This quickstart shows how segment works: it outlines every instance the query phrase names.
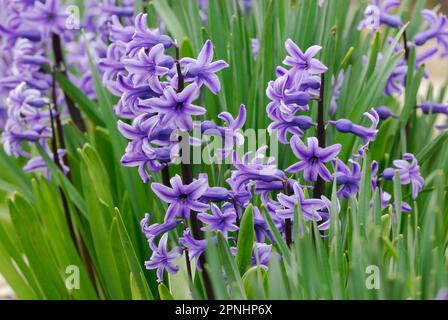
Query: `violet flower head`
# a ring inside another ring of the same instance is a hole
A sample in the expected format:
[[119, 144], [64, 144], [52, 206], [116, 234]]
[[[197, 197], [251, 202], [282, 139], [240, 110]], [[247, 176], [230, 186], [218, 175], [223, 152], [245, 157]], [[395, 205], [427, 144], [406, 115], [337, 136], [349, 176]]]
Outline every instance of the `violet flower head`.
[[180, 64], [185, 70], [185, 81], [190, 82], [195, 82], [200, 88], [204, 83], [214, 94], [218, 94], [221, 88], [221, 85], [218, 78], [215, 73], [229, 66], [224, 60], [219, 60], [212, 62], [213, 56], [213, 45], [211, 40], [207, 40], [200, 52], [197, 59], [189, 58], [188, 57], [180, 59]]
[[279, 113], [285, 117], [290, 117], [298, 111], [307, 111], [309, 101], [313, 99], [308, 92], [291, 88], [294, 81], [291, 75], [288, 73], [279, 77], [275, 81], [270, 81], [266, 90], [266, 94], [271, 101], [268, 105], [266, 109], [269, 117], [272, 117]]
[[418, 164], [417, 160], [414, 155], [406, 152], [403, 156], [403, 160], [394, 160], [393, 162], [397, 169], [399, 173], [401, 183], [406, 185], [407, 184], [412, 184], [412, 198], [415, 200], [420, 192], [423, 190], [424, 180], [420, 174], [420, 168]]
[[341, 119], [334, 121], [329, 121], [328, 123], [334, 126], [336, 130], [342, 133], [350, 133], [362, 139], [364, 144], [360, 148], [358, 151], [358, 156], [363, 156], [370, 142], [374, 141], [376, 137], [378, 131], [377, 127], [379, 122], [379, 116], [377, 112], [373, 109], [371, 109], [370, 112], [365, 112], [364, 115], [366, 117], [371, 121], [371, 127], [366, 127], [355, 124], [347, 119]]
[[[279, 170], [273, 157], [266, 158], [265, 153], [267, 149], [267, 146], [262, 146], [255, 153], [249, 152], [244, 155], [240, 162], [235, 151], [233, 154], [233, 164], [236, 170], [232, 171], [231, 178], [227, 182], [232, 185], [232, 187], [239, 192], [243, 185], [251, 181], [258, 181], [271, 182], [286, 181], [287, 179], [283, 171]], [[251, 155], [254, 158], [250, 159]]]
[[208, 183], [202, 179], [195, 180], [188, 185], [184, 185], [179, 175], [176, 175], [170, 180], [171, 188], [159, 183], [152, 183], [151, 187], [155, 194], [162, 200], [170, 204], [165, 216], [165, 222], [173, 220], [177, 216], [184, 218], [189, 218], [191, 210], [202, 212], [209, 209], [209, 205], [199, 202], [198, 200], [206, 191]]
[[199, 213], [197, 216], [200, 221], [201, 221], [208, 226], [202, 228], [203, 231], [209, 230], [216, 231], [220, 231], [225, 237], [228, 232], [233, 232], [238, 230], [239, 228], [235, 225], [237, 216], [234, 211], [230, 211], [222, 212], [216, 205], [212, 203], [211, 208], [212, 215], [204, 213]]
[[[31, 172], [41, 172], [47, 180], [51, 180], [51, 173], [45, 161], [41, 156], [36, 156], [38, 157], [31, 158], [23, 168], [24, 172], [30, 173]], [[63, 160], [66, 153], [66, 150], [60, 149], [57, 151], [59, 162], [61, 165], [63, 173], [66, 174], [70, 171], [70, 168], [66, 165], [65, 164]], [[49, 153], [48, 155], [52, 160], [53, 158], [53, 154]]]
[[175, 248], [170, 251], [168, 251], [167, 247], [168, 235], [169, 234], [165, 233], [160, 240], [158, 246], [152, 245], [150, 244], [151, 248], [153, 252], [150, 260], [145, 262], [146, 269], [157, 269], [157, 278], [158, 282], [163, 282], [163, 271], [166, 270], [173, 275], [179, 271], [179, 267], [173, 264], [180, 256], [180, 252], [179, 248]]
[[385, 168], [381, 176], [386, 180], [393, 180], [395, 171], [396, 170], [398, 171], [400, 179], [400, 183], [404, 185], [411, 184], [412, 186], [412, 196], [414, 200], [417, 198], [418, 194], [423, 190], [424, 180], [420, 173], [420, 168], [418, 164], [417, 160], [414, 155], [409, 153], [405, 153], [402, 160], [394, 160], [393, 163], [397, 169], [389, 168]]
[[246, 107], [241, 103], [238, 116], [235, 119], [229, 112], [223, 112], [218, 114], [218, 118], [222, 119], [226, 124], [228, 126], [220, 126], [216, 125], [213, 121], [206, 120], [201, 123], [201, 133], [206, 136], [218, 136], [224, 140], [224, 148], [217, 148], [216, 152], [221, 155], [221, 158], [224, 159], [234, 150], [234, 146], [242, 146], [244, 143], [244, 136], [240, 131], [243, 127], [246, 121]]
[[360, 164], [350, 159], [349, 161], [351, 164], [351, 170], [345, 163], [338, 159], [338, 160], [333, 162], [333, 166], [335, 171], [336, 183], [340, 187], [337, 192], [338, 197], [350, 198], [355, 196], [358, 192], [360, 187], [361, 175], [361, 169]]
[[126, 69], [132, 76], [135, 83], [140, 83], [148, 80], [150, 84], [156, 82], [160, 76], [167, 74], [173, 65], [173, 58], [164, 55], [164, 47], [162, 44], [158, 44], [151, 48], [148, 55], [143, 47], [134, 58], [123, 59], [123, 63]]
[[[188, 250], [188, 257], [191, 262], [195, 257], [197, 262], [198, 261], [199, 261], [200, 256], [205, 252], [207, 244], [207, 240], [198, 240], [193, 237], [190, 232], [189, 228], [185, 228], [183, 235], [184, 236], [179, 239], [180, 244], [187, 250]], [[196, 264], [199, 270], [201, 270], [201, 267], [199, 263]]]
[[421, 109], [424, 114], [443, 114], [448, 115], [448, 104], [443, 104], [432, 102], [426, 101], [416, 107], [420, 109]]
[[398, 118], [398, 115], [394, 114], [388, 107], [384, 106], [380, 106], [376, 108], [375, 109], [379, 117], [379, 119], [384, 120], [386, 120], [391, 117], [394, 118]]
[[45, 0], [44, 2], [36, 1], [33, 8], [23, 13], [23, 17], [28, 21], [36, 23], [37, 27], [42, 28], [42, 33], [45, 39], [51, 33], [59, 34], [64, 32], [65, 27], [68, 16], [69, 15], [62, 10], [60, 0]]
[[263, 243], [256, 242], [254, 245], [252, 253], [251, 264], [253, 266], [260, 266], [266, 270], [268, 269], [268, 264], [270, 260], [272, 252], [272, 245]]
[[148, 241], [153, 244], [155, 240], [155, 238], [163, 234], [164, 234], [173, 229], [177, 226], [179, 222], [176, 220], [165, 222], [161, 224], [155, 223], [148, 226], [148, 224], [150, 220], [150, 214], [146, 213], [144, 218], [142, 219], [140, 223], [142, 232], [143, 232]]
[[379, 28], [380, 24], [384, 24], [389, 26], [393, 28], [399, 28], [403, 26], [403, 23], [400, 16], [391, 14], [390, 11], [396, 7], [400, 6], [400, 0], [374, 0], [372, 4], [368, 5], [365, 10], [364, 13], [365, 18], [359, 23], [358, 29], [370, 28], [374, 32]]
[[166, 87], [163, 92], [163, 95], [159, 98], [153, 98], [142, 101], [140, 105], [148, 108], [148, 112], [159, 112], [162, 116], [160, 125], [165, 126], [170, 123], [173, 123], [182, 130], [186, 130], [188, 131], [193, 129], [193, 125], [192, 116], [202, 115], [206, 113], [206, 109], [192, 104], [192, 102], [198, 98], [199, 94], [199, 87], [195, 84], [191, 84], [178, 94], [171, 86]]
[[326, 148], [319, 147], [317, 138], [311, 137], [307, 139], [308, 145], [307, 147], [298, 136], [293, 136], [290, 142], [291, 148], [293, 152], [300, 161], [287, 168], [286, 171], [291, 173], [295, 173], [299, 171], [304, 171], [304, 178], [309, 181], [316, 181], [318, 176], [320, 176], [326, 181], [331, 181], [332, 177], [330, 171], [326, 168], [325, 163], [334, 160], [341, 150], [342, 146], [339, 144], [335, 144]]
[[135, 55], [142, 48], [149, 49], [156, 45], [160, 43], [166, 48], [172, 47], [173, 43], [172, 39], [165, 35], [161, 34], [158, 29], [152, 30], [148, 29], [147, 18], [147, 14], [140, 13], [135, 19], [135, 31], [130, 42], [127, 43], [126, 50], [126, 54], [131, 57]]
[[289, 55], [284, 59], [283, 63], [286, 65], [291, 67], [290, 72], [296, 77], [300, 79], [303, 73], [316, 74], [321, 74], [327, 71], [329, 69], [318, 60], [314, 58], [322, 48], [319, 46], [312, 46], [303, 53], [299, 47], [290, 39], [287, 39], [285, 43], [285, 47]]
[[437, 15], [437, 13], [431, 10], [425, 9], [420, 12], [422, 16], [426, 21], [428, 26], [427, 30], [421, 32], [415, 35], [413, 39], [414, 43], [418, 46], [422, 46], [427, 42], [432, 39], [436, 39], [439, 45], [443, 47], [442, 57], [448, 55], [448, 19], [445, 14], [441, 14]]
[[258, 55], [260, 47], [260, 40], [257, 38], [253, 38], [249, 41], [251, 41], [251, 45], [252, 53], [253, 58], [256, 59]]
[[269, 135], [276, 131], [280, 142], [283, 144], [289, 144], [288, 138], [287, 136], [290, 132], [292, 135], [303, 136], [304, 134], [303, 130], [306, 130], [312, 127], [317, 125], [309, 116], [301, 115], [295, 115], [290, 117], [286, 117], [281, 114], [271, 114], [270, 117], [273, 121], [268, 127]]
[[297, 183], [294, 183], [293, 187], [294, 193], [288, 196], [282, 193], [278, 194], [277, 198], [279, 202], [280, 206], [275, 212], [277, 216], [283, 219], [293, 219], [294, 215], [294, 211], [299, 203], [301, 210], [305, 220], [318, 221], [322, 220], [319, 212], [326, 204], [320, 199], [306, 199], [301, 186]]
[[255, 237], [257, 242], [264, 242], [265, 236], [272, 242], [274, 242], [274, 239], [272, 234], [264, 218], [260, 212], [259, 208], [257, 206], [253, 206], [253, 217], [254, 225]]

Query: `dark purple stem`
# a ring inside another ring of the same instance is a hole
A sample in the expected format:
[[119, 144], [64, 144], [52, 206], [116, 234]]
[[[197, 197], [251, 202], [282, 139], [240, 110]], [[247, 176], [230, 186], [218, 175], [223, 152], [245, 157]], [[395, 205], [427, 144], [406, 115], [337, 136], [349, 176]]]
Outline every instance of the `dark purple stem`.
[[[320, 95], [318, 104], [317, 125], [317, 136], [319, 147], [325, 148], [326, 144], [325, 140], [326, 140], [325, 130], [324, 113], [324, 105], [325, 83], [325, 77], [323, 73], [321, 76], [321, 80]], [[325, 192], [325, 181], [319, 176], [315, 184], [313, 194], [314, 198], [320, 198]]]
[[[208, 299], [214, 300], [215, 298], [212, 285], [206, 267], [205, 269], [206, 259], [203, 253], [199, 258], [199, 262], [203, 269], [202, 276], [205, 289]], [[192, 233], [194, 238], [200, 240], [204, 239], [203, 233], [201, 229], [201, 222], [197, 218], [197, 212], [192, 210], [190, 213], [190, 221]], [[184, 76], [181, 69], [180, 62], [180, 51], [179, 46], [175, 43], [176, 61], [175, 61], [178, 79], [178, 85], [177, 92], [181, 92], [184, 88]], [[193, 180], [193, 172], [192, 167], [190, 161], [186, 161], [188, 163], [182, 162], [181, 167], [182, 175], [184, 184], [190, 184]]]
[[[67, 73], [65, 67], [64, 57], [61, 44], [61, 40], [59, 35], [52, 33], [52, 44], [55, 61], [56, 68], [58, 68], [67, 78]], [[64, 94], [70, 116], [75, 124], [82, 132], [86, 132], [86, 127], [80, 111], [75, 104], [70, 98], [64, 91]]]

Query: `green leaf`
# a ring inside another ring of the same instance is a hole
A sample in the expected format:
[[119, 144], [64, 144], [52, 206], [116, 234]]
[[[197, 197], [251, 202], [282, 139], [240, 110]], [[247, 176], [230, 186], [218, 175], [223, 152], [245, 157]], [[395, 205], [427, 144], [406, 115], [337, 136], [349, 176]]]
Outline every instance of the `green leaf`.
[[252, 255], [252, 251], [255, 238], [254, 226], [253, 221], [253, 208], [251, 203], [244, 212], [241, 220], [239, 232], [238, 236], [237, 249], [237, 254], [236, 258], [239, 270], [242, 276], [250, 266]]
[[159, 295], [161, 300], [174, 300], [174, 298], [171, 294], [169, 290], [164, 284], [165, 283], [160, 283], [158, 287]]
[[57, 82], [70, 99], [75, 102], [84, 113], [92, 120], [94, 124], [99, 125], [104, 125], [101, 116], [99, 112], [98, 106], [95, 102], [91, 100], [79, 89], [61, 72], [55, 72], [55, 78]]

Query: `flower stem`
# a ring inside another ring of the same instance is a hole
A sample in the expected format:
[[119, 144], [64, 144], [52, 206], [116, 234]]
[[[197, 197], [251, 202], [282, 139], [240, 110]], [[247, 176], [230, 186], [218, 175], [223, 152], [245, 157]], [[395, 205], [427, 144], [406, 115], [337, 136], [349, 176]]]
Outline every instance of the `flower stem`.
[[[67, 76], [66, 70], [64, 68], [65, 65], [63, 51], [62, 52], [61, 40], [59, 35], [52, 33], [52, 39], [53, 55], [54, 53], [56, 67], [66, 76]], [[70, 98], [64, 91], [64, 94], [70, 116], [75, 124], [82, 132], [86, 132], [86, 126], [83, 119], [80, 111], [75, 104]]]
[[[285, 220], [285, 236], [288, 247], [290, 247], [292, 243], [292, 220], [289, 218]], [[284, 183], [284, 193], [288, 196], [292, 195], [291, 194], [291, 191], [290, 186], [288, 181], [287, 181], [285, 182]]]
[[[205, 254], [202, 254], [199, 259], [199, 263], [202, 267], [203, 271], [202, 272], [203, 281], [205, 289], [208, 299], [213, 300], [215, 299], [213, 289], [207, 270], [205, 266], [206, 262]], [[201, 229], [201, 223], [197, 217], [197, 212], [191, 210], [190, 215], [190, 224], [194, 239], [201, 240], [205, 238]], [[181, 69], [180, 62], [180, 47], [176, 44], [174, 44], [175, 50], [176, 58], [175, 62], [178, 79], [178, 83], [177, 92], [181, 92], [184, 88], [184, 76]], [[188, 158], [188, 162], [181, 162], [182, 179], [184, 184], [190, 184], [193, 180], [193, 170], [190, 162]]]
[[[326, 144], [325, 126], [324, 119], [324, 106], [325, 84], [325, 75], [322, 73], [321, 78], [320, 97], [318, 103], [317, 126], [317, 135], [319, 147], [325, 148]], [[315, 185], [313, 194], [314, 198], [320, 198], [325, 192], [325, 182], [319, 175]]]

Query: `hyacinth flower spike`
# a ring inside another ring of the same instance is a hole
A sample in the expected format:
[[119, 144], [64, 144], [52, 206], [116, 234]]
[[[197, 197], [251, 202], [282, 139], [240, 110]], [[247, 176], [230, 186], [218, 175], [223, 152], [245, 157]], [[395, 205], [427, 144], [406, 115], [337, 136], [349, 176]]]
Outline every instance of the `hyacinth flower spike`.
[[341, 150], [342, 146], [337, 144], [324, 148], [319, 147], [317, 138], [313, 137], [308, 138], [308, 146], [305, 145], [298, 136], [293, 136], [290, 142], [290, 145], [293, 152], [300, 161], [286, 169], [287, 172], [294, 173], [301, 171], [304, 171], [304, 179], [311, 181], [316, 181], [318, 176], [322, 177], [326, 181], [332, 181], [332, 176], [330, 172], [326, 167], [325, 164], [335, 159]]

